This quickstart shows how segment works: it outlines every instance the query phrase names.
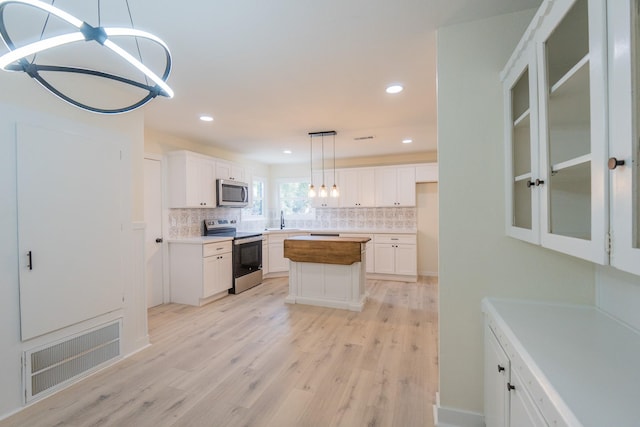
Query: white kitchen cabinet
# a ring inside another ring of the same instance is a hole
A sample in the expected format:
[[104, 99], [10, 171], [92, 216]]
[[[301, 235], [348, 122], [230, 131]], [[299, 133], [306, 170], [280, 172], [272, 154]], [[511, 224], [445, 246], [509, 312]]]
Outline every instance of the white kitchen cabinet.
[[610, 190], [611, 249], [610, 264], [616, 268], [636, 274], [640, 274], [640, 185], [639, 162], [640, 142], [639, 111], [640, 69], [638, 65], [640, 58], [640, 41], [639, 2], [635, 0], [617, 0], [607, 2], [609, 41], [609, 124], [610, 158], [609, 162]]
[[375, 194], [374, 190], [375, 174], [373, 168], [360, 168], [356, 169], [348, 169], [340, 170], [339, 174], [340, 196], [340, 207], [371, 207], [375, 206]]
[[263, 275], [269, 274], [270, 270], [269, 269], [269, 255], [268, 236], [264, 235], [263, 237], [262, 250], [262, 269]]
[[371, 239], [365, 244], [366, 248], [366, 270], [365, 268], [366, 273], [373, 273], [375, 268], [374, 240], [374, 234], [350, 233], [339, 233], [340, 237], [367, 237]]
[[375, 205], [379, 207], [385, 207], [389, 206], [394, 207], [411, 206], [415, 206], [416, 202], [416, 191], [415, 166], [409, 167], [381, 167], [375, 169]]
[[168, 164], [167, 186], [168, 188], [168, 204], [170, 208], [214, 208], [216, 204], [215, 161], [209, 157], [186, 151], [175, 151], [167, 154]]
[[498, 341], [491, 328], [485, 323], [485, 381], [484, 385], [485, 413], [485, 427], [506, 427], [510, 426], [525, 427], [539, 427], [548, 425], [533, 401], [526, 387], [525, 381], [521, 377], [516, 370], [512, 370], [511, 363], [507, 354]]
[[438, 182], [438, 163], [426, 163], [428, 164], [416, 165], [415, 177], [416, 183], [421, 183]]
[[216, 172], [216, 179], [226, 179], [238, 181], [242, 182], [246, 182], [245, 180], [246, 176], [245, 172], [245, 168], [240, 165], [230, 162], [225, 161], [217, 160], [215, 164]]
[[[485, 409], [487, 426], [631, 426], [637, 425], [640, 418], [638, 387], [640, 376], [637, 356], [640, 352], [640, 336], [637, 331], [623, 324], [592, 306], [509, 299], [485, 298], [482, 302], [482, 310], [485, 315], [485, 349], [491, 349], [490, 340], [496, 339], [504, 354], [493, 361], [494, 356], [489, 350], [485, 355]], [[503, 379], [491, 377], [498, 374], [496, 364], [505, 363], [504, 355], [509, 359], [507, 417], [500, 421], [501, 408], [503, 396], [497, 385]]]
[[[331, 187], [333, 186], [333, 171], [324, 170], [324, 181], [322, 171], [313, 171], [313, 183], [316, 190], [316, 196], [312, 200], [313, 207], [320, 208], [338, 207], [340, 198], [338, 197], [331, 197], [330, 194]], [[323, 183], [326, 185], [328, 197], [320, 197], [320, 188]]]
[[232, 268], [232, 240], [205, 243], [194, 241], [175, 241], [169, 243], [170, 275], [171, 302], [199, 306], [227, 295], [233, 285]]
[[416, 234], [374, 234], [374, 273], [380, 274], [395, 275], [399, 277], [404, 276], [413, 281], [417, 279], [417, 259]]
[[484, 418], [486, 427], [507, 427], [508, 414], [509, 410], [509, 392], [508, 387], [511, 372], [510, 361], [507, 355], [499, 343], [493, 332], [485, 321], [484, 338]]
[[604, 0], [547, 0], [541, 6], [502, 74], [505, 89], [507, 174], [507, 231], [509, 235], [600, 264], [609, 262], [605, 242], [608, 224], [607, 215], [606, 163], [607, 143], [607, 80], [606, 13]]

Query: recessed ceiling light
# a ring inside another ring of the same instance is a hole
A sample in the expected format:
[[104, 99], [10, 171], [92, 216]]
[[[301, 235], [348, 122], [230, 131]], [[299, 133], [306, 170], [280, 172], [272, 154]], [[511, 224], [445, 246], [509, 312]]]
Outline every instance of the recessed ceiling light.
[[403, 139], [402, 142], [404, 144], [409, 144], [413, 142], [413, 140], [411, 139]]
[[286, 154], [292, 154], [292, 151], [290, 150], [284, 150], [283, 153]]
[[201, 115], [200, 118], [201, 121], [210, 122], [212, 122], [214, 120], [212, 116], [206, 115]]
[[390, 94], [395, 94], [400, 92], [404, 89], [403, 86], [399, 85], [391, 85], [386, 88], [386, 92]]

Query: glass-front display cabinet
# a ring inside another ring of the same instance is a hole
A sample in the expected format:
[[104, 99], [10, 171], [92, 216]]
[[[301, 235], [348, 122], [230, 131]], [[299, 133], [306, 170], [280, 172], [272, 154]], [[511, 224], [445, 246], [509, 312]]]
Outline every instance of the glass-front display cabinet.
[[609, 263], [607, 247], [608, 225], [607, 155], [608, 147], [607, 122], [607, 13], [605, 0], [547, 0], [542, 4], [502, 73], [505, 92], [506, 184], [507, 234], [546, 247], [601, 264]]
[[608, 2], [609, 54], [609, 122], [610, 146], [608, 164], [611, 194], [610, 214], [611, 228], [611, 253], [610, 262], [612, 266], [636, 274], [640, 274], [640, 211], [639, 206], [640, 176], [638, 168], [640, 145], [640, 93], [640, 0], [616, 0]]
[[535, 53], [534, 49], [529, 49], [513, 65], [503, 79], [505, 89], [504, 93], [506, 130], [505, 134], [506, 172], [506, 202], [507, 234], [513, 237], [525, 240], [531, 243], [539, 243], [539, 188], [540, 184], [538, 158], [539, 158], [537, 141], [538, 129], [537, 86], [535, 60]]

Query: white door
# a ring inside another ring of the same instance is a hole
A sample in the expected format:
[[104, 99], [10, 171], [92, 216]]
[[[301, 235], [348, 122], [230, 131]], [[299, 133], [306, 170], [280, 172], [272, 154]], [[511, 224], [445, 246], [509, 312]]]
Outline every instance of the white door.
[[121, 308], [123, 303], [123, 210], [127, 192], [123, 190], [126, 169], [121, 158], [125, 146], [97, 130], [74, 134], [63, 131], [19, 124], [17, 130], [18, 235], [20, 262], [20, 307], [22, 340], [26, 340]]
[[144, 158], [144, 219], [146, 224], [145, 237], [145, 254], [147, 301], [147, 307], [152, 307], [163, 303], [163, 262], [162, 229], [162, 194], [161, 190], [162, 170], [162, 165], [160, 159]]

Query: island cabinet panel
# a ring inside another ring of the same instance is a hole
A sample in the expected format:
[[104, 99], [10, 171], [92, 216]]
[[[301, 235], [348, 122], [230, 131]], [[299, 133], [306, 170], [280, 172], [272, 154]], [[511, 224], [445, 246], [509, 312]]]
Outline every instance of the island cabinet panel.
[[[285, 301], [289, 303], [315, 305], [361, 311], [366, 300], [365, 281], [366, 257], [366, 243], [370, 238], [348, 238], [321, 236], [300, 236], [285, 240], [285, 256], [290, 257], [289, 282], [289, 294]], [[354, 258], [352, 262], [336, 262], [347, 257]], [[357, 248], [361, 252], [355, 256], [352, 252], [353, 248]], [[334, 253], [333, 257], [326, 255]]]

